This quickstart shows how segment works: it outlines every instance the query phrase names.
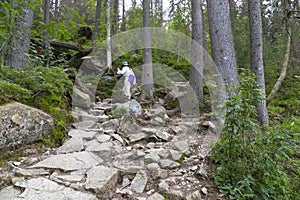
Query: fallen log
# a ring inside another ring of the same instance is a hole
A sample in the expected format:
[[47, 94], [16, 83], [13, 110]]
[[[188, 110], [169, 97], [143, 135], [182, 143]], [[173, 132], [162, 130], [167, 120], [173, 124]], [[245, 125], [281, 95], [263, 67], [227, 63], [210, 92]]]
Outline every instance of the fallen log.
[[[84, 48], [80, 45], [82, 44], [71, 42], [63, 42], [54, 40], [50, 40], [49, 42], [51, 46], [56, 47], [72, 50], [81, 52], [86, 53], [90, 53], [93, 49], [92, 47], [88, 48]], [[31, 39], [34, 43], [38, 43], [43, 44], [43, 39], [39, 38], [31, 38]]]
[[77, 51], [86, 53], [90, 53], [93, 49], [94, 48], [88, 48], [84, 49], [80, 44], [76, 43], [62, 42], [54, 40], [52, 40], [51, 42], [50, 40], [50, 45], [55, 46], [53, 47], [58, 47], [68, 49]]

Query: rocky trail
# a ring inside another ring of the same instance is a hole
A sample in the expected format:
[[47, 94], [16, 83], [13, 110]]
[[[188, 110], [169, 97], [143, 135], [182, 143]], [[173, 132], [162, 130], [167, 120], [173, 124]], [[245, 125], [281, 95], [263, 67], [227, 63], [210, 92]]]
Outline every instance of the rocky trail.
[[[67, 199], [78, 200], [90, 200], [94, 199], [113, 200], [129, 199], [140, 200], [188, 199], [190, 200], [211, 199], [215, 200], [224, 198], [217, 192], [213, 182], [213, 171], [210, 161], [210, 144], [217, 140], [217, 135], [213, 133], [214, 126], [208, 114], [202, 114], [198, 119], [176, 116], [169, 118], [166, 110], [162, 105], [158, 104], [142, 111], [140, 104], [135, 100], [123, 103], [113, 103], [110, 98], [96, 103], [90, 111], [78, 111], [75, 118], [79, 120], [68, 133], [69, 139], [65, 141], [63, 145], [56, 149], [47, 149], [40, 153], [35, 149], [25, 149], [22, 156], [18, 162], [8, 162], [8, 168], [0, 170], [0, 177], [6, 184], [1, 186], [0, 195], [0, 200], [63, 200]], [[127, 113], [119, 113], [124, 111], [124, 106]], [[143, 117], [135, 117], [140, 114]]]

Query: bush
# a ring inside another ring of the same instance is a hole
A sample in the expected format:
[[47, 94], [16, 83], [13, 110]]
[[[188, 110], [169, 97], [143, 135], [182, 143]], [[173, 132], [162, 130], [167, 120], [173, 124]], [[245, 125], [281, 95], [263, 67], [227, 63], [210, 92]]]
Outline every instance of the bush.
[[[258, 88], [255, 81], [255, 77], [247, 72], [242, 74], [240, 78], [240, 86], [236, 86], [234, 90], [236, 94], [227, 101], [227, 112], [223, 132], [221, 138], [213, 150], [213, 158], [218, 165], [216, 172], [215, 181], [220, 191], [231, 199], [290, 199], [297, 194], [293, 189], [287, 169], [298, 164], [293, 161], [293, 156], [297, 154], [296, 149], [300, 145], [294, 133], [284, 128], [272, 127], [274, 128], [264, 127], [262, 128], [257, 125], [256, 112], [255, 106], [261, 99]], [[299, 173], [299, 166], [297, 171], [290, 177], [296, 177], [295, 174]]]
[[27, 99], [29, 99], [31, 95], [32, 94], [30, 90], [28, 90], [25, 88], [21, 87], [21, 86], [14, 83], [8, 82], [10, 81], [2, 80], [0, 78], [0, 94], [1, 92], [0, 101], [0, 105], [11, 101], [19, 101]]

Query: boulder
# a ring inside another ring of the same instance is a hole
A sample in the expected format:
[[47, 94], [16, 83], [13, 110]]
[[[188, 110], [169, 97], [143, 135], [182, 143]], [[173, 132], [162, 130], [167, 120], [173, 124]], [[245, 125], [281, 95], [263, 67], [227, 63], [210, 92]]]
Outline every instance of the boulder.
[[112, 112], [113, 116], [113, 117], [118, 118], [129, 115], [136, 118], [137, 117], [141, 116], [143, 110], [141, 106], [136, 100], [133, 99], [129, 101], [121, 104], [119, 103], [115, 105], [117, 105]]
[[16, 102], [0, 105], [0, 120], [1, 118], [0, 125], [1, 129], [0, 130], [0, 149], [10, 149], [17, 148], [24, 144], [29, 144], [40, 138], [44, 134], [51, 134], [54, 127], [54, 123], [53, 118], [49, 115], [40, 110]]
[[85, 109], [90, 107], [91, 105], [91, 101], [90, 96], [82, 91], [75, 87], [74, 87], [72, 99], [73, 99], [72, 103], [74, 107], [75, 106], [80, 108], [84, 108]]

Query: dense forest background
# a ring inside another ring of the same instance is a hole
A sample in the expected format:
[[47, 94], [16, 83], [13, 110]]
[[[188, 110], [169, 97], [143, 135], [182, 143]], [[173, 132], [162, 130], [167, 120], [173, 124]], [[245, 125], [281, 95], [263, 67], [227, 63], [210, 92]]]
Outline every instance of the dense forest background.
[[[74, 79], [82, 62], [81, 58], [88, 55], [94, 47], [105, 44], [111, 36], [133, 29], [145, 27], [145, 3], [149, 3], [149, 26], [172, 29], [195, 39], [196, 19], [193, 13], [201, 13], [201, 24], [198, 20], [201, 32], [200, 42], [217, 63], [215, 49], [214, 22], [222, 27], [226, 23], [231, 30], [234, 50], [229, 52], [235, 57], [235, 69], [239, 75], [239, 86], [235, 88], [234, 97], [228, 99], [228, 111], [222, 136], [215, 149], [214, 159], [219, 167], [216, 171], [216, 183], [221, 192], [232, 199], [299, 199], [300, 179], [299, 152], [300, 104], [300, 2], [296, 0], [272, 0], [268, 1], [234, 0], [223, 1], [228, 5], [229, 23], [215, 16], [223, 16], [225, 11], [215, 6], [222, 1], [203, 1], [171, 0], [167, 2], [163, 0], [148, 1], [102, 0], [1, 0], [0, 8], [0, 104], [12, 101], [18, 101], [39, 108], [54, 117], [56, 125], [52, 137], [43, 138], [44, 143], [50, 145], [60, 145], [65, 139], [65, 132], [72, 122], [71, 111], [71, 96]], [[173, 68], [182, 74], [187, 80], [191, 80], [190, 63], [176, 54], [152, 48], [152, 63], [160, 63]], [[262, 45], [251, 47], [252, 38], [251, 11], [250, 4], [260, 2]], [[258, 88], [257, 77], [261, 76], [253, 71], [253, 56], [263, 46], [261, 64], [263, 64], [265, 93], [260, 102], [252, 91]], [[143, 49], [133, 52], [127, 53], [112, 61], [108, 75], [112, 75], [114, 70], [126, 59], [132, 67], [141, 65], [146, 61]], [[102, 99], [111, 96], [111, 91], [115, 83], [115, 79], [100, 79], [97, 95]], [[263, 101], [267, 107], [268, 121], [257, 120], [255, 107]], [[251, 69], [257, 76], [253, 77], [247, 69]], [[194, 10], [197, 1], [201, 6]], [[230, 110], [241, 111], [233, 114]]]

